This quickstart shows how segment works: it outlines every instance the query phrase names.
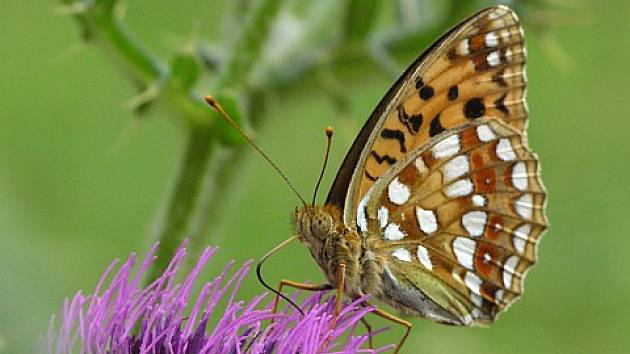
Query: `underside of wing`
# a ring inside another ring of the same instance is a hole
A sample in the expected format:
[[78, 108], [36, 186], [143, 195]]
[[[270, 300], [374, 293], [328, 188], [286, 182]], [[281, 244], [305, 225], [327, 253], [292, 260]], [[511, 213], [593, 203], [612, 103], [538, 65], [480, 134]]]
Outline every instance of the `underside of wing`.
[[458, 128], [480, 118], [493, 117], [509, 125], [519, 132], [526, 130], [527, 112], [525, 101], [525, 55], [522, 30], [515, 14], [506, 6], [496, 6], [479, 12], [447, 33], [416, 60], [399, 79], [379, 104], [361, 131], [345, 159], [327, 198], [327, 204], [337, 205], [344, 213], [345, 225], [355, 225], [357, 204], [377, 180], [408, 153], [427, 143], [445, 131]]
[[522, 293], [525, 274], [536, 261], [537, 243], [547, 224], [544, 208], [546, 194], [539, 176], [539, 164], [537, 158], [529, 149], [524, 135], [501, 120], [483, 118], [437, 136], [435, 141], [409, 153], [376, 182], [358, 205], [358, 230], [366, 237], [373, 252], [385, 259], [383, 300], [402, 310], [443, 322], [465, 325], [489, 323]]

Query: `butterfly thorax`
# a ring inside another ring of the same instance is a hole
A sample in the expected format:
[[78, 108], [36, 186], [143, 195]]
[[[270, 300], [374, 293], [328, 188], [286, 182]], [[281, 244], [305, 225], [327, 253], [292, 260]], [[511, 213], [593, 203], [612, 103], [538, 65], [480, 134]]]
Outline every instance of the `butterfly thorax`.
[[365, 256], [367, 251], [365, 242], [357, 234], [355, 230], [345, 227], [342, 219], [341, 212], [334, 206], [327, 205], [323, 206], [307, 206], [296, 212], [295, 218], [296, 230], [301, 242], [306, 244], [313, 257], [324, 272], [330, 284], [337, 286], [339, 265], [342, 263], [346, 265], [344, 293], [352, 298], [358, 297], [368, 293], [374, 294], [378, 291], [372, 290], [378, 287], [377, 265], [368, 263], [366, 268]]

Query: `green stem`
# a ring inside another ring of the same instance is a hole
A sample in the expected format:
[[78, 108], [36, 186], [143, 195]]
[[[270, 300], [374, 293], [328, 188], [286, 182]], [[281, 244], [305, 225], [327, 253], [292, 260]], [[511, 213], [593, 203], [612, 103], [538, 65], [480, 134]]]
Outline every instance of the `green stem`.
[[200, 236], [192, 233], [191, 216], [195, 213], [203, 186], [204, 178], [207, 172], [212, 170], [208, 164], [214, 153], [213, 132], [206, 126], [194, 125], [190, 128], [186, 142], [186, 146], [166, 208], [160, 218], [157, 234], [153, 239], [159, 239], [161, 244], [158, 251], [158, 257], [154, 266], [151, 279], [155, 279], [165, 269], [177, 248], [186, 237], [196, 238]]
[[[158, 258], [153, 275], [159, 274], [166, 266], [180, 243], [190, 232], [191, 217], [195, 212], [207, 171], [212, 170], [209, 165], [213, 155], [214, 135], [217, 131], [209, 124], [216, 116], [199, 98], [195, 97], [186, 89], [168, 83], [169, 68], [139, 41], [114, 14], [114, 1], [96, 1], [90, 7], [74, 16], [80, 24], [85, 38], [101, 47], [130, 74], [136, 84], [143, 90], [158, 84], [158, 93], [168, 100], [173, 113], [185, 119], [188, 130], [185, 141], [185, 147], [173, 185], [165, 209], [158, 218], [154, 239], [159, 239], [162, 245], [159, 249]], [[79, 3], [68, 0], [64, 0], [65, 5], [74, 6]]]
[[103, 16], [99, 22], [100, 26], [99, 37], [103, 39], [102, 44], [109, 49], [107, 53], [115, 53], [115, 59], [121, 59], [128, 72], [131, 74], [139, 85], [145, 86], [168, 75], [166, 65], [154, 56], [148, 49], [143, 47], [139, 40], [128, 30], [121, 21], [114, 17], [107, 17]]
[[116, 0], [96, 0], [92, 1], [80, 0], [61, 0], [80, 24], [83, 35], [83, 39], [87, 41], [94, 41], [106, 49], [107, 53], [112, 54], [117, 61], [122, 62], [127, 72], [131, 74], [136, 82], [144, 87], [166, 75], [167, 71], [166, 66], [133, 35], [115, 15]]
[[253, 4], [249, 5], [250, 10], [238, 36], [231, 49], [223, 70], [217, 80], [215, 87], [222, 89], [240, 89], [245, 88], [249, 80], [249, 77], [256, 63], [261, 56], [262, 49], [269, 35], [270, 30], [278, 13], [284, 2], [283, 0], [260, 0]]
[[224, 219], [225, 214], [229, 210], [230, 204], [233, 200], [238, 188], [246, 154], [249, 150], [249, 146], [241, 146], [229, 149], [223, 149], [215, 154], [216, 159], [213, 162], [213, 171], [209, 171], [204, 189], [199, 202], [198, 213], [193, 221], [194, 228], [191, 240], [190, 247], [192, 254], [198, 254], [205, 245], [203, 244], [204, 236], [212, 238], [215, 243], [220, 242], [212, 232], [220, 228], [220, 224]]

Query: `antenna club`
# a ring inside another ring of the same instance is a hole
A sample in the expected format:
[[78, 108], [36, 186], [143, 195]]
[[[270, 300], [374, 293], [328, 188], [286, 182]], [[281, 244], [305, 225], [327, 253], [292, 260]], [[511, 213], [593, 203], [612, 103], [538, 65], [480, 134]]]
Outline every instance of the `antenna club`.
[[217, 101], [214, 99], [215, 98], [209, 95], [207, 95], [203, 97], [204, 101], [205, 99], [207, 103], [208, 102], [209, 105], [213, 106], [217, 104]]
[[219, 102], [213, 97], [209, 95], [203, 97], [203, 99], [213, 108], [217, 110], [219, 110]]
[[326, 127], [325, 132], [327, 137], [330, 138], [332, 137], [333, 133], [333, 128], [331, 126], [327, 126], [329, 127]]
[[330, 151], [333, 132], [333, 128], [329, 125], [325, 130], [327, 138], [327, 143], [326, 150], [323, 163], [322, 168], [319, 175], [315, 189], [313, 193], [313, 197], [312, 201], [311, 206], [315, 205], [316, 196], [323, 178], [328, 161]]

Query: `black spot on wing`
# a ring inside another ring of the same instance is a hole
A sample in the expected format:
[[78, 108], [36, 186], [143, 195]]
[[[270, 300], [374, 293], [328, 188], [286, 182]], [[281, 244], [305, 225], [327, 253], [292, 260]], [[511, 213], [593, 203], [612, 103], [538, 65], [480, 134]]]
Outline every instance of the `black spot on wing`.
[[433, 119], [430, 124], [429, 136], [432, 137], [437, 135], [441, 133], [445, 130], [440, 121], [440, 113], [438, 113]]
[[419, 91], [419, 95], [421, 99], [426, 100], [430, 99], [434, 94], [434, 89], [430, 86], [423, 86]]
[[407, 122], [409, 117], [404, 108], [401, 104], [398, 108], [398, 118], [401, 123], [405, 123]]
[[504, 70], [502, 70], [493, 75], [492, 77], [492, 81], [503, 87], [507, 87], [508, 85], [507, 81], [504, 78]]
[[417, 90], [418, 89], [419, 89], [424, 86], [424, 85], [423, 81], [421, 77], [417, 77], [416, 80], [415, 86]]
[[467, 101], [464, 106], [463, 112], [465, 116], [469, 119], [476, 119], [482, 117], [485, 113], [485, 106], [482, 99], [483, 98], [475, 97]]
[[392, 165], [398, 161], [394, 158], [386, 154], [382, 156], [381, 156], [377, 153], [375, 151], [371, 151], [371, 156], [378, 162], [376, 163], [383, 164], [381, 163], [386, 162], [390, 165]]
[[377, 178], [373, 176], [366, 170], [365, 169], [364, 173], [366, 177], [370, 180], [374, 182], [375, 180], [376, 182]]
[[421, 113], [415, 115], [409, 116], [405, 111], [402, 105], [398, 107], [398, 118], [400, 122], [406, 126], [410, 134], [415, 135], [419, 130], [423, 122], [423, 117]]
[[509, 115], [510, 112], [509, 111], [505, 105], [505, 103], [504, 102], [507, 95], [507, 93], [505, 93], [494, 102], [495, 107], [500, 111], [506, 115]]
[[414, 115], [409, 118], [409, 123], [408, 128], [410, 128], [410, 132], [415, 135], [419, 130], [423, 122], [423, 116], [421, 113], [417, 113], [419, 114]]
[[405, 146], [405, 139], [404, 134], [403, 132], [399, 130], [383, 129], [381, 133], [381, 137], [385, 139], [393, 139], [398, 141], [400, 146], [400, 150], [403, 154], [407, 152], [407, 150]]
[[448, 99], [452, 101], [457, 99], [458, 97], [458, 86], [456, 85], [454, 85], [450, 87], [448, 91]]

